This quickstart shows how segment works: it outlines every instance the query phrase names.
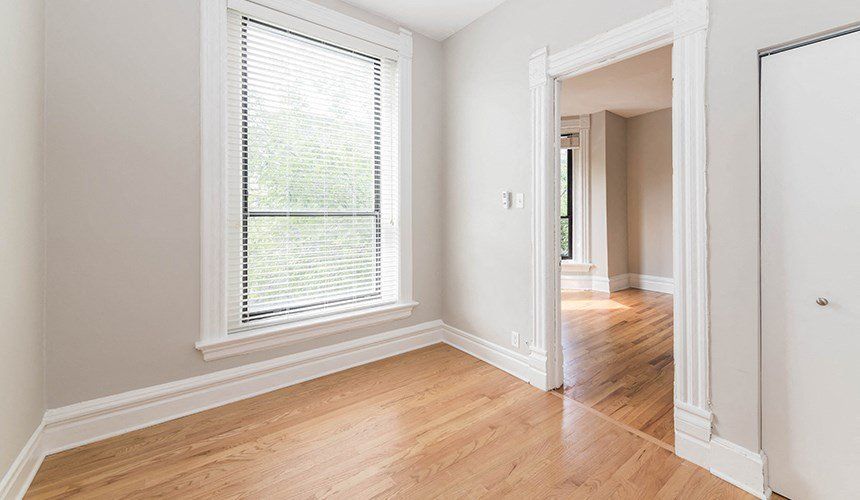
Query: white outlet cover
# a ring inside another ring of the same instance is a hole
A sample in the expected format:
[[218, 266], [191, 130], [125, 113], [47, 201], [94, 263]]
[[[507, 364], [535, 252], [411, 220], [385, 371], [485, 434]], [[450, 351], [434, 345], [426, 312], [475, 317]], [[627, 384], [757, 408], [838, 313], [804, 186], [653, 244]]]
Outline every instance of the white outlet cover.
[[524, 208], [524, 194], [522, 193], [516, 193], [515, 198], [515, 206], [520, 209]]
[[511, 342], [512, 346], [517, 347], [519, 347], [519, 333], [512, 330], [511, 335]]

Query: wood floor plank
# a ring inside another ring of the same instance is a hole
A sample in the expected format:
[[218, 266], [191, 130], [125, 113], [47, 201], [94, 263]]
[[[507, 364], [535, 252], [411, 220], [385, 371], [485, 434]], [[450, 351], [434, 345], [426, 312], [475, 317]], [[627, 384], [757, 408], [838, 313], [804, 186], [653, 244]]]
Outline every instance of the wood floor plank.
[[552, 498], [650, 498], [750, 498], [744, 493], [646, 439], [572, 399], [540, 391], [506, 373], [446, 345], [436, 345], [47, 457], [26, 498], [369, 498]]
[[673, 411], [673, 301], [671, 295], [634, 289], [628, 289], [610, 294], [585, 291], [566, 291], [562, 293], [562, 339], [564, 362], [564, 386], [561, 393], [623, 423], [648, 434], [672, 446], [674, 442]]

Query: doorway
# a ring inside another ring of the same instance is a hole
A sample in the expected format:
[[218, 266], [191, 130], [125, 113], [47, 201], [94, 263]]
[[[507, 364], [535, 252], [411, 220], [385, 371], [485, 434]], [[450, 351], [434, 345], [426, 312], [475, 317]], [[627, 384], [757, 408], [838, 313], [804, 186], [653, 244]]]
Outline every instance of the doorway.
[[708, 236], [706, 211], [705, 68], [708, 19], [706, 1], [679, 2], [563, 50], [540, 48], [530, 56], [528, 66], [530, 102], [531, 160], [533, 176], [533, 218], [532, 287], [533, 335], [529, 341], [529, 381], [537, 387], [548, 390], [563, 386], [563, 363], [561, 330], [559, 245], [560, 215], [558, 199], [559, 185], [559, 138], [561, 134], [561, 117], [556, 97], [561, 91], [561, 81], [672, 44], [672, 205], [680, 208], [673, 212], [672, 234], [674, 291], [673, 295], [674, 415], [675, 454], [705, 468], [710, 464], [712, 417], [709, 398], [708, 339]]
[[665, 46], [562, 81], [557, 96], [561, 127], [559, 142], [559, 232], [561, 341], [564, 383], [559, 392], [611, 419], [672, 447], [674, 443], [673, 406], [673, 354], [672, 141], [672, 46]]

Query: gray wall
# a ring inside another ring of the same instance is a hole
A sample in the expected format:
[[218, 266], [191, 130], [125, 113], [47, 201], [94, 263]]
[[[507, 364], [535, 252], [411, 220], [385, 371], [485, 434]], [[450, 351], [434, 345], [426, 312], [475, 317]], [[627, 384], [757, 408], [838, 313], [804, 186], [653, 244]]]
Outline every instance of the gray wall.
[[[47, 211], [48, 229], [47, 356], [48, 408], [197, 375], [360, 336], [441, 318], [440, 237], [441, 147], [442, 45], [416, 34], [414, 40], [414, 113], [416, 117], [413, 170], [414, 297], [421, 304], [410, 319], [285, 348], [205, 363], [193, 344], [199, 337], [200, 170], [199, 165], [199, 13], [198, 0], [49, 0], [47, 10]], [[325, 1], [325, 5], [357, 13], [340, 3]]]
[[628, 265], [630, 273], [672, 278], [673, 274], [672, 205], [672, 110], [669, 108], [632, 117], [627, 119], [627, 202]]
[[5, 0], [0, 7], [0, 134], [0, 289], [0, 420], [0, 479], [4, 475], [14, 459], [41, 421], [44, 408], [43, 330], [45, 253], [44, 248], [43, 136], [44, 102], [44, 3], [38, 0]]
[[[443, 316], [448, 323], [505, 346], [509, 330], [516, 329], [529, 339], [532, 335], [530, 248], [531, 201], [525, 210], [504, 211], [497, 205], [497, 192], [503, 188], [530, 193], [528, 57], [535, 49], [548, 44], [551, 52], [560, 50], [667, 5], [667, 0], [616, 0], [604, 2], [570, 2], [563, 0], [510, 0], [444, 42], [446, 82], [445, 187], [445, 288]], [[759, 0], [755, 2], [711, 0], [711, 27], [707, 53], [708, 196], [712, 395], [716, 434], [755, 451], [759, 448], [758, 215], [758, 149], [757, 140], [758, 83], [757, 49], [860, 20], [860, 4], [854, 0], [835, 0], [825, 3], [796, 0]]]

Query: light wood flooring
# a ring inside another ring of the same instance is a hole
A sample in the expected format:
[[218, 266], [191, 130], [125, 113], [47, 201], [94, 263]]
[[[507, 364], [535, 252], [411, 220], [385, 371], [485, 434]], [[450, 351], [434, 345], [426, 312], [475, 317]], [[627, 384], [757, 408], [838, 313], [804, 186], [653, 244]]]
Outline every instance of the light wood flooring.
[[543, 392], [506, 373], [449, 346], [440, 344], [50, 456], [45, 460], [30, 489], [28, 498], [239, 498], [391, 497], [408, 498], [546, 498], [640, 498], [727, 499], [752, 497], [725, 482], [560, 394]]
[[564, 364], [564, 394], [622, 423], [656, 438], [670, 446], [674, 445], [673, 411], [673, 295], [634, 289], [629, 289], [610, 294], [585, 291], [566, 291], [562, 293], [562, 337]]

